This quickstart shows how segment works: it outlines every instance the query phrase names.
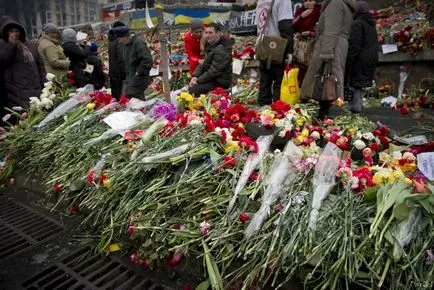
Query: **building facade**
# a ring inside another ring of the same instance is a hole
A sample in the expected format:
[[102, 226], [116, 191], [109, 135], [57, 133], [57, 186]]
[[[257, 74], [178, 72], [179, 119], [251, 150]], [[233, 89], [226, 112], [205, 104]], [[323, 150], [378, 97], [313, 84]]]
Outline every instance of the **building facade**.
[[23, 25], [26, 29], [30, 37], [36, 37], [41, 31], [42, 27], [45, 23], [50, 22], [57, 24], [60, 27], [65, 27], [79, 24], [96, 22], [100, 21], [100, 11], [102, 2], [98, 0], [0, 0], [0, 15], [8, 15]]

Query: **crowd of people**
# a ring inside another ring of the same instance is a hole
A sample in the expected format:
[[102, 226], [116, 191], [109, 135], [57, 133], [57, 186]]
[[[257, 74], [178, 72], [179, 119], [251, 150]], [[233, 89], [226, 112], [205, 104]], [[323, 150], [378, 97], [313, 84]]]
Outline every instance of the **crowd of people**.
[[[291, 0], [259, 0], [257, 5], [258, 39], [263, 35], [283, 38], [287, 40], [282, 60], [272, 63], [260, 62], [260, 84], [258, 102], [259, 106], [268, 105], [280, 98], [280, 89], [285, 69], [292, 66], [298, 66], [302, 100], [317, 99], [320, 104], [319, 117], [328, 115], [331, 104], [330, 100], [324, 100], [317, 96], [316, 81], [319, 71], [325, 64], [330, 66], [331, 72], [336, 77], [336, 95], [342, 99], [344, 95], [344, 86], [350, 86], [354, 93], [350, 106], [351, 110], [357, 114], [362, 108], [363, 88], [371, 86], [377, 62], [377, 34], [374, 20], [365, 1], [347, 0], [324, 0], [321, 4], [314, 0], [305, 0], [303, 6], [293, 13]], [[44, 85], [46, 73], [51, 73], [63, 79], [68, 71], [73, 71], [71, 84], [79, 88], [92, 83], [97, 90], [110, 84], [113, 97], [118, 99], [123, 95], [142, 99], [149, 83], [153, 60], [150, 50], [143, 38], [133, 34], [125, 24], [119, 21], [114, 22], [109, 32], [109, 83], [103, 71], [103, 63], [98, 54], [98, 47], [94, 42], [77, 41], [77, 32], [70, 28], [60, 31], [56, 24], [50, 23], [44, 25], [42, 33], [36, 41], [30, 41], [22, 25], [5, 15], [0, 21], [0, 52], [1, 106], [15, 106], [28, 107], [30, 97], [39, 95]], [[199, 19], [193, 19], [190, 30], [185, 34], [184, 40], [190, 67], [191, 80], [189, 84], [189, 92], [197, 97], [220, 87], [227, 90], [232, 84], [232, 48], [234, 41], [224, 33], [221, 26], [214, 23], [206, 25]]]
[[44, 25], [41, 35], [36, 39], [30, 40], [26, 33], [24, 27], [10, 17], [6, 16], [1, 18], [0, 63], [1, 71], [0, 80], [1, 104], [2, 108], [18, 106], [28, 109], [30, 97], [39, 96], [45, 84], [47, 73], [51, 73], [59, 79], [66, 78], [68, 70], [73, 72], [70, 83], [78, 88], [91, 83], [97, 90], [105, 86], [106, 81], [103, 69], [103, 62], [98, 56], [98, 47], [94, 42], [78, 41], [76, 31], [70, 28], [65, 29], [61, 32], [55, 24], [51, 23]]
[[305, 0], [302, 7], [297, 10], [293, 16], [291, 1], [285, 0], [259, 0], [257, 7], [258, 34], [279, 36], [288, 40], [285, 55], [280, 62], [272, 64], [271, 69], [265, 68], [266, 63], [261, 62], [260, 73], [260, 91], [258, 101], [259, 105], [268, 105], [280, 98], [280, 85], [282, 81], [285, 64], [300, 67], [299, 81], [301, 88], [300, 96], [302, 100], [316, 99], [320, 103], [319, 118], [324, 118], [328, 115], [332, 101], [325, 99], [316, 88], [317, 84], [317, 78], [321, 73], [321, 69], [327, 65], [331, 68], [331, 73], [336, 78], [335, 93], [338, 98], [344, 98], [344, 86], [350, 87], [354, 93], [349, 107], [353, 113], [361, 113], [362, 107], [364, 88], [372, 86], [378, 59], [378, 44], [375, 19], [369, 12], [368, 3], [364, 1], [348, 0], [325, 0], [321, 3], [311, 0]]

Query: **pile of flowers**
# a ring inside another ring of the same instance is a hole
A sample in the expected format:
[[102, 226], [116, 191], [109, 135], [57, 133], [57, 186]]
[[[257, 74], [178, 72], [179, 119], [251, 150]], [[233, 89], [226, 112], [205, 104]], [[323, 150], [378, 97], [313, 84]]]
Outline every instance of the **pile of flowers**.
[[371, 11], [371, 12], [377, 20], [377, 29], [379, 36], [379, 44], [385, 44], [396, 43], [399, 50], [404, 53], [409, 52], [412, 56], [426, 48], [432, 48], [432, 41], [430, 38], [430, 31], [429, 22], [426, 18], [426, 13], [428, 12], [428, 8], [425, 4], [421, 5], [416, 3], [399, 3], [401, 4], [383, 9]]
[[[336, 289], [342, 282], [350, 289], [354, 284], [362, 284], [368, 288], [380, 287], [410, 288], [410, 282], [434, 278], [429, 252], [433, 248], [434, 187], [417, 163], [419, 154], [434, 151], [434, 142], [416, 146], [403, 146], [392, 139], [393, 132], [383, 124], [375, 124], [360, 116], [344, 116], [321, 122], [312, 117], [312, 108], [304, 105], [293, 106], [277, 101], [267, 110], [257, 110], [239, 102], [240, 96], [231, 97], [225, 90], [217, 89], [197, 98], [183, 91], [176, 98], [177, 105], [167, 103], [153, 95], [145, 101], [123, 98], [119, 102], [111, 98], [109, 91], [82, 92], [76, 102], [51, 122], [34, 118], [35, 107], [29, 111], [25, 123], [4, 128], [0, 152], [7, 157], [5, 166], [30, 175], [41, 174], [51, 189], [49, 193], [74, 212], [80, 210], [86, 217], [84, 222], [100, 239], [97, 247], [103, 252], [128, 252], [133, 264], [151, 269], [164, 265], [175, 268], [188, 256], [203, 257], [205, 273], [203, 287], [219, 289], [232, 286], [238, 289], [268, 284], [275, 288], [292, 278], [310, 288]], [[270, 132], [254, 139], [249, 133], [250, 126]], [[282, 138], [286, 144], [280, 146], [273, 143], [274, 138]], [[12, 174], [12, 170], [2, 170], [4, 178]], [[42, 108], [40, 113], [43, 118], [51, 115]], [[35, 123], [47, 125], [33, 128]]]

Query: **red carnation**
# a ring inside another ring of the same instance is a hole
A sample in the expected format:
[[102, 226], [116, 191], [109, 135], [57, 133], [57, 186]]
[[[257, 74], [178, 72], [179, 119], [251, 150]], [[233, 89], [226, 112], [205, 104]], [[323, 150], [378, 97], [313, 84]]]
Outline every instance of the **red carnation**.
[[249, 220], [249, 217], [247, 213], [243, 212], [244, 213], [240, 214], [239, 218], [240, 222], [244, 224], [245, 223]]
[[53, 186], [54, 191], [58, 193], [62, 192], [62, 187], [57, 183], [56, 182]]
[[223, 160], [223, 162], [221, 166], [222, 170], [223, 169], [234, 167], [236, 166], [236, 159], [230, 156], [225, 156]]
[[380, 130], [381, 134], [381, 135], [386, 136], [390, 133], [390, 129], [387, 127], [383, 125], [382, 125], [379, 130]]
[[405, 116], [409, 114], [409, 110], [407, 106], [403, 106], [400, 110], [401, 115]]
[[120, 99], [119, 104], [123, 106], [126, 106], [128, 104], [129, 100], [129, 98], [125, 96], [121, 96]]
[[391, 141], [388, 137], [382, 136], [380, 136], [378, 137], [381, 143], [385, 148], [385, 149], [389, 148], [389, 145]]
[[372, 151], [377, 152], [379, 151], [379, 145], [376, 143], [371, 143], [369, 146], [369, 147]]
[[291, 108], [292, 107], [288, 104], [280, 100], [277, 101], [271, 104], [271, 107], [275, 112], [283, 115], [287, 113]]

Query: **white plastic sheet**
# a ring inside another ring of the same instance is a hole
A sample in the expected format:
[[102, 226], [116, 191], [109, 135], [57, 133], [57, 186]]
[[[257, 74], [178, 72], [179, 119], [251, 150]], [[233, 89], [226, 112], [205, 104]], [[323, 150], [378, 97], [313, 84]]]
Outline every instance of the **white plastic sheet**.
[[302, 151], [292, 142], [288, 142], [285, 147], [281, 155], [275, 160], [265, 181], [267, 185], [262, 201], [260, 209], [256, 212], [244, 233], [247, 238], [248, 238], [256, 234], [260, 229], [265, 220], [270, 216], [270, 208], [281, 194], [282, 189], [284, 185], [288, 185], [295, 180], [296, 172], [297, 171], [296, 164], [302, 159]]
[[314, 176], [313, 180], [314, 190], [312, 204], [312, 209], [310, 214], [309, 225], [309, 229], [315, 230], [319, 214], [320, 209], [324, 200], [325, 200], [335, 184], [336, 177], [336, 173], [338, 169], [342, 154], [342, 150], [338, 148], [335, 144], [329, 142], [326, 146], [319, 159], [315, 167]]
[[88, 95], [94, 91], [93, 85], [86, 85], [85, 87], [78, 91], [78, 93], [69, 99], [58, 106], [51, 112], [47, 116], [36, 128], [40, 129], [44, 127], [54, 120], [58, 118], [63, 116], [74, 108], [79, 104], [88, 101], [91, 97]]
[[266, 153], [270, 146], [274, 136], [270, 135], [268, 136], [261, 136], [257, 139], [258, 149], [258, 153], [252, 153], [249, 155], [242, 172], [235, 189], [232, 197], [227, 208], [227, 212], [229, 215], [232, 211], [238, 196], [242, 190], [245, 186], [249, 178], [252, 173], [257, 167], [263, 159]]

